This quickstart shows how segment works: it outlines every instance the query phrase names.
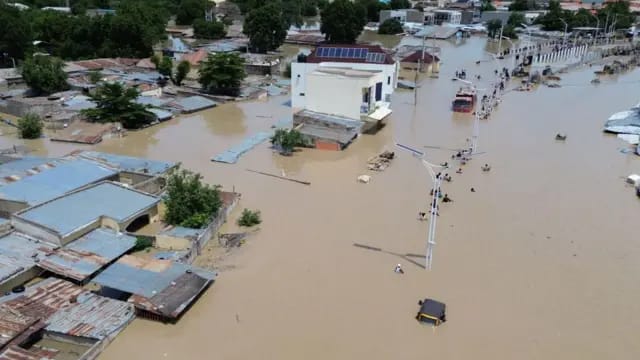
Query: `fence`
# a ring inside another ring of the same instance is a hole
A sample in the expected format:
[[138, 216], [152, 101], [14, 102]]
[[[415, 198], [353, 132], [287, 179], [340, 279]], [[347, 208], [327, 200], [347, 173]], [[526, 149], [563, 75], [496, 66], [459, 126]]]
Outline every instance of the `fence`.
[[533, 57], [532, 65], [538, 66], [556, 63], [566, 63], [567, 65], [582, 62], [584, 57], [588, 52], [588, 45], [577, 46], [564, 48], [544, 54], [538, 54]]

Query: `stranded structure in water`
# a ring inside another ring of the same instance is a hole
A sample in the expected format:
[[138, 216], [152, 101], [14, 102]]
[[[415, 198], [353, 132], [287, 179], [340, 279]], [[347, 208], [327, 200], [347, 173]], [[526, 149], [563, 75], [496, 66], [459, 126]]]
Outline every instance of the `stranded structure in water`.
[[477, 98], [476, 92], [475, 88], [471, 87], [463, 87], [457, 92], [455, 97], [452, 103], [452, 111], [457, 112], [468, 113], [473, 111]]

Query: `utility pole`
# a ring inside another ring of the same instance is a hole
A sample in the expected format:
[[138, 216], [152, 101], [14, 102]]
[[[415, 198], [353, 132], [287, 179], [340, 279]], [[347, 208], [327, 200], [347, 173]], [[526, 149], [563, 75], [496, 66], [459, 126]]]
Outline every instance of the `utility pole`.
[[433, 257], [433, 249], [436, 244], [435, 240], [436, 224], [438, 213], [438, 203], [441, 184], [441, 177], [436, 175], [435, 170], [443, 167], [438, 165], [432, 164], [424, 159], [425, 154], [421, 151], [412, 148], [408, 146], [396, 143], [396, 146], [402, 150], [406, 151], [421, 159], [422, 163], [428, 171], [433, 183], [433, 193], [429, 208], [429, 226], [427, 234], [427, 244], [425, 254], [425, 270], [431, 270]]

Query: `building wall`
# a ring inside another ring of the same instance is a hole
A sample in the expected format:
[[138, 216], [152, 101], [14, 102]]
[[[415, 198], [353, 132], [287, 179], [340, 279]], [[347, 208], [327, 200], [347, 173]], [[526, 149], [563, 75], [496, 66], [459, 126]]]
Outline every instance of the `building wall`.
[[[359, 121], [361, 112], [360, 108], [363, 103], [363, 88], [372, 88], [375, 93], [376, 83], [383, 81], [383, 73], [378, 73], [370, 78], [360, 78], [329, 74], [309, 74], [307, 78], [307, 109], [317, 112], [345, 116]], [[374, 98], [375, 94], [371, 93], [372, 103], [375, 102]]]
[[156, 87], [158, 88], [148, 90], [140, 93], [143, 96], [149, 96], [158, 97], [162, 96], [162, 88], [160, 87]]
[[339, 151], [341, 150], [341, 146], [339, 143], [322, 140], [317, 139], [316, 141], [315, 139], [315, 148], [321, 150]]
[[308, 98], [306, 94], [307, 90], [307, 76], [321, 65], [329, 67], [336, 67], [351, 68], [357, 70], [381, 70], [384, 78], [382, 93], [382, 100], [390, 102], [392, 93], [397, 86], [399, 66], [397, 62], [389, 65], [385, 64], [349, 63], [330, 62], [320, 63], [308, 63], [294, 62], [292, 65], [292, 75], [291, 79], [292, 85], [292, 109], [295, 111], [305, 109]]
[[40, 275], [44, 271], [35, 266], [30, 269], [22, 273], [8, 279], [0, 284], [0, 295], [4, 295], [6, 293], [11, 291], [15, 287], [23, 284], [31, 280]]
[[119, 173], [118, 181], [129, 185], [135, 185], [139, 183], [143, 182], [153, 177], [152, 175], [143, 174], [139, 173], [124, 171], [123, 171]]
[[175, 250], [188, 250], [191, 246], [192, 241], [188, 239], [161, 234], [157, 234], [155, 242], [155, 246], [162, 249]]
[[32, 223], [24, 219], [13, 217], [12, 216], [11, 221], [13, 227], [20, 232], [22, 232], [43, 240], [57, 245], [63, 245], [62, 241], [56, 233], [52, 231]]
[[0, 200], [0, 216], [7, 218], [9, 218], [11, 214], [12, 214], [27, 208], [28, 206], [29, 205], [23, 202], [19, 202], [10, 200]]

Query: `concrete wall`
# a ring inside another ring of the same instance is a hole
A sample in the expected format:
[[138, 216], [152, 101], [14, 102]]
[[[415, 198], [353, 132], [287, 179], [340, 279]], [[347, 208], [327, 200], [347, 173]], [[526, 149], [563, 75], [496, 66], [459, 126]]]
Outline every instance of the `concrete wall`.
[[124, 183], [130, 185], [135, 185], [153, 178], [153, 176], [151, 175], [144, 174], [133, 172], [123, 171], [119, 173], [118, 180], [119, 182]]
[[24, 233], [28, 234], [32, 236], [57, 245], [63, 245], [62, 239], [53, 231], [32, 223], [27, 220], [20, 218], [16, 217], [12, 217], [11, 220], [12, 226], [17, 230]]
[[163, 234], [158, 234], [155, 239], [155, 246], [162, 249], [175, 250], [187, 250], [191, 247], [192, 241], [188, 239], [184, 238], [176, 237]]
[[23, 202], [19, 202], [10, 200], [0, 200], [0, 216], [7, 218], [11, 217], [10, 216], [10, 215], [27, 208], [28, 206], [29, 205]]
[[381, 70], [384, 77], [382, 93], [382, 101], [391, 101], [391, 95], [397, 86], [399, 67], [397, 62], [389, 65], [385, 64], [349, 63], [328, 62], [319, 64], [317, 63], [306, 63], [294, 62], [292, 65], [292, 75], [291, 79], [292, 87], [292, 109], [295, 111], [300, 110], [305, 108], [309, 97], [306, 93], [307, 91], [307, 76], [321, 65], [329, 67], [336, 67], [351, 68], [357, 70]]
[[317, 112], [344, 116], [352, 119], [359, 120], [361, 113], [361, 106], [363, 103], [363, 88], [370, 89], [371, 103], [375, 103], [375, 97], [376, 83], [383, 82], [383, 73], [377, 73], [368, 78], [362, 77], [351, 77], [334, 74], [320, 73], [307, 74], [307, 102], [306, 109]]
[[155, 177], [139, 183], [133, 186], [136, 190], [142, 191], [151, 194], [155, 194], [155, 195], [159, 194], [163, 191], [166, 186], [166, 179], [162, 177]]
[[384, 10], [380, 11], [379, 20], [380, 24], [389, 19], [394, 18], [404, 24], [406, 22], [420, 23], [421, 25], [424, 21], [424, 13], [418, 10], [410, 9], [401, 9], [399, 10]]
[[21, 117], [29, 113], [33, 113], [43, 117], [49, 113], [60, 111], [62, 108], [59, 102], [51, 101], [30, 102], [20, 101], [20, 98], [15, 99], [11, 98], [5, 101], [0, 103], [0, 111], [11, 115]]

